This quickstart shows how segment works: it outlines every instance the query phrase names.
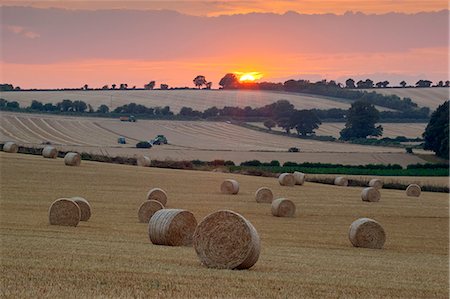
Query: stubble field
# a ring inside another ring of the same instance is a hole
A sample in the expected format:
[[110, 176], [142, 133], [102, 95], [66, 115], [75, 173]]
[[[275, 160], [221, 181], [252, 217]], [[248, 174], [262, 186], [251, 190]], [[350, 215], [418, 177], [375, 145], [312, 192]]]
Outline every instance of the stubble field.
[[[257, 298], [342, 297], [380, 298], [385, 297], [424, 298], [448, 298], [448, 194], [423, 192], [420, 198], [409, 198], [400, 190], [382, 190], [382, 200], [377, 203], [362, 202], [360, 196], [361, 188], [347, 188], [309, 183], [292, 188], [279, 186], [276, 179], [207, 172], [182, 171], [98, 163], [83, 161], [80, 167], [66, 167], [61, 159], [51, 160], [36, 156], [0, 153], [1, 180], [0, 223], [2, 257], [0, 275], [2, 298], [29, 297], [179, 297], [253, 297]], [[249, 270], [237, 271], [208, 269], [201, 265], [192, 248], [156, 246], [149, 243], [146, 225], [137, 222], [137, 209], [151, 187], [162, 187], [169, 195], [168, 207], [191, 210], [199, 221], [208, 214], [220, 209], [230, 209], [240, 213], [252, 222], [261, 237], [262, 251], [258, 262]], [[75, 228], [48, 225], [47, 211], [52, 201], [60, 197], [83, 196], [91, 202], [93, 214], [91, 219]], [[375, 250], [351, 247], [347, 234], [349, 225], [360, 216], [372, 218], [382, 223], [388, 238], [383, 250]], [[286, 197], [294, 201], [297, 207], [296, 218], [278, 218], [270, 216], [270, 205], [256, 203], [253, 198], [255, 190], [263, 185], [272, 188], [276, 197]], [[219, 187], [224, 178], [236, 178], [241, 184], [240, 193], [235, 196], [220, 195]]]

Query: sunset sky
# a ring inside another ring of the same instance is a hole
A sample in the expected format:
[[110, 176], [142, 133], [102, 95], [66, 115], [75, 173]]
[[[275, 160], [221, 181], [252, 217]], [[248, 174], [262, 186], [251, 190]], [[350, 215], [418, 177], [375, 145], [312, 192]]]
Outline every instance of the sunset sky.
[[420, 77], [432, 80], [448, 80], [449, 50], [448, 32], [449, 12], [446, 1], [362, 1], [340, 0], [328, 1], [287, 0], [283, 1], [30, 1], [2, 1], [1, 40], [1, 81], [26, 88], [49, 88], [80, 87], [85, 84], [94, 87], [123, 83], [140, 87], [152, 80], [172, 86], [193, 86], [193, 78], [201, 74], [217, 88], [220, 77], [229, 72], [261, 72], [263, 76], [260, 81], [284, 81], [291, 78], [317, 80], [324, 78], [344, 82], [346, 78], [382, 80], [386, 79], [396, 86], [402, 79], [413, 85]]

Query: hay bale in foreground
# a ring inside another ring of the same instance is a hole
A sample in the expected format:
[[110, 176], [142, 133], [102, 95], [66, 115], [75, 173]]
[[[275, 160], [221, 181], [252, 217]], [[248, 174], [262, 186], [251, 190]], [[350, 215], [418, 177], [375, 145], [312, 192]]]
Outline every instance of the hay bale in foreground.
[[154, 213], [159, 210], [164, 209], [164, 206], [159, 201], [153, 200], [145, 200], [147, 201], [143, 202], [139, 208], [138, 212], [138, 216], [139, 222], [144, 223], [149, 223], [150, 220]]
[[85, 198], [79, 197], [74, 197], [70, 198], [72, 200], [79, 206], [81, 214], [80, 219], [80, 221], [87, 221], [90, 219], [91, 215], [91, 207], [89, 203]]
[[4, 152], [13, 153], [17, 153], [18, 151], [18, 145], [16, 143], [12, 142], [6, 142], [3, 146], [3, 150]]
[[81, 212], [79, 207], [73, 200], [66, 198], [61, 198], [53, 202], [49, 209], [49, 223], [52, 225], [73, 226], [77, 226], [80, 220]]
[[296, 207], [294, 203], [290, 200], [283, 198], [278, 198], [272, 202], [271, 211], [273, 216], [280, 217], [292, 217], [295, 215]]
[[58, 154], [58, 152], [56, 148], [52, 146], [46, 146], [43, 148], [42, 155], [45, 159], [46, 158], [56, 159]]
[[371, 187], [369, 187], [362, 190], [361, 197], [363, 201], [372, 202], [377, 202], [380, 200], [381, 196], [381, 195], [377, 188]]
[[293, 174], [295, 178], [295, 184], [298, 185], [303, 185], [305, 181], [305, 175], [304, 173], [295, 171]]
[[348, 180], [344, 177], [339, 176], [341, 177], [336, 177], [334, 181], [334, 184], [338, 186], [348, 186]]
[[137, 156], [136, 158], [137, 164], [138, 166], [145, 167], [150, 167], [151, 165], [151, 159], [149, 157], [145, 156]]
[[70, 166], [79, 166], [81, 163], [81, 158], [80, 154], [74, 152], [70, 152], [66, 154], [64, 158], [65, 165]]
[[419, 197], [421, 193], [421, 187], [419, 185], [415, 184], [411, 184], [407, 187], [406, 191], [406, 195], [408, 196], [415, 197]]
[[296, 184], [296, 180], [293, 174], [289, 173], [281, 173], [278, 179], [279, 180], [279, 184], [283, 186], [293, 186]]
[[386, 235], [384, 230], [380, 224], [376, 221], [372, 219], [366, 218], [360, 218], [352, 223], [349, 230], [349, 239], [353, 246], [358, 247], [368, 248], [375, 249], [381, 249], [384, 244], [386, 239]]
[[155, 213], [150, 219], [148, 229], [148, 234], [152, 243], [157, 245], [178, 246], [188, 246], [192, 245], [192, 238], [197, 225], [197, 221], [192, 213], [188, 211], [180, 209], [162, 209], [155, 212]]
[[163, 189], [159, 188], [152, 188], [147, 194], [147, 200], [154, 200], [158, 201], [165, 207], [167, 203], [167, 195], [165, 191]]
[[256, 230], [249, 221], [239, 214], [228, 210], [222, 210], [208, 215], [200, 222], [195, 231], [193, 239], [194, 248], [202, 264], [210, 268], [229, 269], [247, 269], [253, 266], [258, 260], [260, 253], [260, 238]]
[[228, 194], [237, 194], [239, 191], [239, 184], [236, 180], [230, 179], [228, 179], [223, 182], [222, 183], [220, 187], [221, 193]]
[[382, 181], [379, 179], [371, 179], [369, 182], [369, 187], [373, 187], [379, 189], [381, 189], [383, 186], [383, 181]]
[[270, 203], [272, 202], [274, 197], [273, 193], [270, 188], [265, 187], [261, 187], [255, 192], [255, 196], [256, 202], [261, 203]]

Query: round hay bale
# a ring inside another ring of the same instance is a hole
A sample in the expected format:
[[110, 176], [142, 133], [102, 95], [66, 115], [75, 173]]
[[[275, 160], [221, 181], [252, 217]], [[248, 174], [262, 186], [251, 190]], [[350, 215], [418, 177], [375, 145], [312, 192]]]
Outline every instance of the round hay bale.
[[147, 194], [147, 200], [154, 200], [158, 201], [164, 206], [166, 206], [167, 202], [167, 195], [165, 191], [163, 189], [159, 188], [152, 188]]
[[81, 162], [81, 158], [80, 154], [74, 152], [70, 152], [66, 154], [64, 158], [65, 165], [70, 166], [79, 166]]
[[352, 223], [349, 230], [349, 239], [353, 246], [358, 247], [370, 248], [375, 249], [381, 249], [384, 244], [386, 239], [386, 235], [384, 230], [380, 224], [376, 221], [372, 219], [366, 218], [360, 218]]
[[272, 202], [274, 197], [273, 193], [270, 188], [264, 187], [260, 187], [255, 193], [256, 202], [261, 203], [270, 203]]
[[81, 212], [79, 207], [73, 200], [66, 198], [62, 198], [53, 202], [49, 210], [49, 223], [52, 225], [75, 226], [77, 226], [80, 220]]
[[282, 217], [292, 217], [295, 215], [296, 207], [294, 203], [290, 200], [283, 198], [278, 198], [272, 202], [271, 211], [273, 216]]
[[197, 221], [192, 213], [188, 211], [180, 209], [162, 209], [155, 212], [153, 216], [150, 219], [148, 229], [149, 237], [152, 243], [157, 245], [178, 246], [188, 246], [192, 245], [192, 238], [197, 225]]
[[150, 167], [151, 163], [151, 161], [149, 157], [145, 156], [138, 156], [136, 159], [138, 167], [139, 166], [146, 167]]
[[239, 184], [236, 180], [230, 179], [226, 179], [221, 185], [220, 189], [222, 193], [227, 194], [237, 194], [239, 191]]
[[295, 184], [298, 185], [303, 185], [305, 181], [305, 175], [304, 173], [295, 171], [293, 174], [295, 178]]
[[296, 180], [293, 174], [289, 173], [283, 173], [278, 177], [279, 183], [280, 185], [285, 186], [293, 186], [296, 184]]
[[382, 181], [379, 179], [371, 179], [369, 182], [369, 187], [373, 187], [377, 189], [381, 189], [383, 186], [383, 181]]
[[408, 196], [415, 197], [419, 197], [421, 193], [421, 187], [419, 185], [415, 184], [411, 184], [407, 187], [406, 191], [406, 195]]
[[56, 148], [52, 146], [47, 146], [43, 148], [42, 154], [44, 158], [49, 158], [53, 159], [57, 158], [58, 152]]
[[361, 197], [363, 201], [372, 202], [377, 202], [380, 200], [381, 196], [381, 195], [377, 188], [371, 187], [369, 187], [362, 190]]
[[91, 207], [88, 201], [85, 199], [81, 197], [72, 197], [71, 200], [72, 200], [79, 206], [81, 214], [80, 219], [80, 221], [87, 221], [90, 219], [91, 215]]
[[247, 269], [253, 266], [258, 260], [260, 253], [260, 238], [256, 230], [249, 221], [239, 214], [228, 210], [221, 210], [213, 213], [207, 216], [200, 222], [195, 231], [193, 239], [193, 246], [202, 264], [210, 268], [231, 269]]
[[164, 207], [159, 201], [153, 200], [145, 200], [147, 201], [143, 202], [139, 208], [138, 212], [138, 216], [139, 222], [144, 223], [149, 223], [149, 221], [156, 211], [163, 209], [164, 209]]
[[348, 180], [344, 177], [336, 177], [334, 181], [334, 184], [338, 186], [348, 186]]
[[18, 145], [16, 143], [12, 142], [6, 142], [3, 146], [3, 150], [4, 152], [13, 153], [17, 153], [18, 151]]

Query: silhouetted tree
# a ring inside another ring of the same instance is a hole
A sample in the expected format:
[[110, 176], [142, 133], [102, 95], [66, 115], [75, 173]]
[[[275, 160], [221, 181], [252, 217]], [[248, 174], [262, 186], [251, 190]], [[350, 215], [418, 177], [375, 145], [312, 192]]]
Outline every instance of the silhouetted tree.
[[405, 88], [407, 84], [407, 82], [406, 81], [402, 81], [399, 83], [402, 88]]
[[203, 114], [203, 118], [216, 117], [218, 115], [219, 111], [220, 110], [216, 107], [214, 106], [210, 108], [209, 108], [205, 110], [204, 110]]
[[100, 89], [105, 90], [109, 89], [109, 86], [107, 85], [105, 85]]
[[381, 136], [383, 129], [380, 125], [376, 127], [375, 126], [379, 119], [379, 113], [374, 106], [366, 102], [362, 101], [355, 101], [351, 106], [347, 114], [347, 121], [344, 129], [340, 131], [341, 139], [347, 140], [357, 138], [365, 138], [368, 136]]
[[166, 90], [170, 87], [166, 84], [160, 84], [160, 89], [162, 90]]
[[83, 87], [84, 90], [88, 90], [89, 87], [88, 84], [85, 84]]
[[201, 75], [197, 75], [199, 76], [196, 76], [193, 80], [194, 85], [199, 88], [200, 90], [201, 86], [208, 84], [207, 83], [205, 76]]
[[205, 89], [206, 88], [207, 89], [211, 89], [212, 85], [212, 82], [207, 82], [206, 85]]
[[348, 79], [347, 79], [345, 83], [346, 83], [346, 88], [356, 88], [355, 83], [356, 82], [352, 79], [350, 78]]
[[72, 111], [73, 107], [73, 102], [71, 100], [65, 99], [63, 101], [56, 104], [57, 108], [57, 110], [62, 111], [60, 112], [65, 112]]
[[128, 84], [124, 83], [120, 84], [120, 85], [119, 89], [124, 90], [126, 90], [128, 88]]
[[306, 136], [314, 133], [314, 130], [318, 128], [321, 122], [317, 116], [313, 111], [307, 110], [296, 110], [291, 114], [290, 121], [291, 126], [297, 130], [298, 135]]
[[113, 84], [111, 85], [112, 89], [116, 89], [117, 84], [116, 86], [116, 84]]
[[8, 102], [6, 103], [6, 107], [12, 109], [19, 109], [20, 107], [19, 103], [16, 101], [11, 101], [13, 102]]
[[5, 108], [7, 104], [7, 100], [3, 99], [5, 98], [0, 98], [0, 108]]
[[33, 100], [30, 106], [31, 109], [34, 110], [40, 111], [44, 110], [44, 106], [43, 103], [40, 102], [36, 100]]
[[223, 87], [223, 89], [233, 89], [238, 87], [239, 83], [239, 81], [236, 75], [232, 73], [228, 73], [220, 80], [219, 85]]
[[86, 103], [82, 101], [78, 100], [77, 100], [73, 102], [72, 107], [73, 107], [72, 111], [77, 112], [85, 112], [87, 108], [88, 108]]
[[263, 123], [265, 127], [266, 127], [270, 130], [269, 131], [273, 130], [271, 129], [277, 125], [275, 121], [271, 119], [270, 119], [268, 120], [267, 120]]
[[423, 134], [424, 140], [424, 149], [434, 151], [436, 155], [445, 159], [449, 159], [449, 101], [446, 101], [441, 105], [432, 113], [431, 118]]
[[144, 89], [150, 90], [154, 89], [155, 85], [155, 81], [150, 81], [149, 83], [144, 85]]
[[426, 80], [420, 80], [416, 82], [416, 87], [420, 87], [418, 88], [425, 87], [430, 87], [432, 83], [432, 81]]
[[109, 107], [106, 105], [103, 104], [99, 106], [97, 110], [98, 113], [109, 113]]

